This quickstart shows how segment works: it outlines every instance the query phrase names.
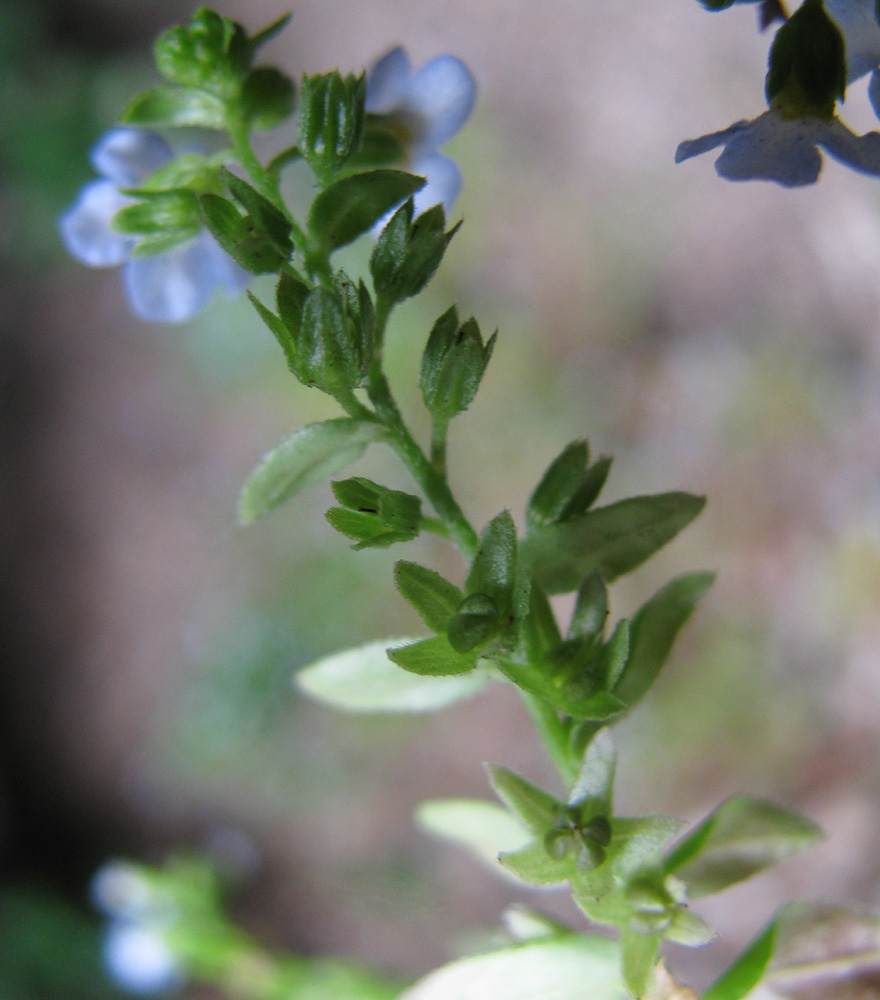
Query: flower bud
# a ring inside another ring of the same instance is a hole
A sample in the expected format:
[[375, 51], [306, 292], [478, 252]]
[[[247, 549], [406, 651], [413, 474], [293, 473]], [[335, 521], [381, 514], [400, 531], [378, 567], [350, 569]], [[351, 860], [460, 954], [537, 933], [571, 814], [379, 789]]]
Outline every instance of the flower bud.
[[496, 337], [495, 333], [484, 346], [478, 325], [472, 317], [459, 327], [457, 310], [453, 307], [438, 319], [432, 330], [422, 358], [419, 382], [425, 404], [434, 418], [448, 420], [467, 409], [474, 397], [489, 361]]

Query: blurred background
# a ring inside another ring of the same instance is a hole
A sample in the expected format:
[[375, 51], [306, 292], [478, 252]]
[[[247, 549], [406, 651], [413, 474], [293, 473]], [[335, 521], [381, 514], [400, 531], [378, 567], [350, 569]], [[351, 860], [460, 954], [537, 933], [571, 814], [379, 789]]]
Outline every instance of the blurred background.
[[[544, 466], [574, 437], [616, 457], [605, 499], [676, 488], [710, 496], [699, 522], [612, 593], [615, 617], [627, 615], [673, 574], [705, 567], [720, 573], [649, 700], [620, 727], [619, 812], [672, 812], [694, 821], [729, 794], [747, 790], [802, 809], [826, 829], [821, 847], [700, 909], [723, 933], [719, 944], [672, 959], [700, 984], [791, 895], [880, 905], [880, 692], [880, 185], [827, 161], [819, 185], [802, 191], [720, 182], [708, 157], [673, 165], [676, 143], [760, 112], [768, 37], [758, 36], [752, 6], [710, 16], [693, 0], [602, 2], [495, 0], [327, 0], [297, 5], [292, 24], [265, 52], [291, 73], [361, 69], [399, 42], [418, 65], [444, 51], [462, 56], [480, 81], [476, 115], [449, 147], [467, 179], [457, 211], [465, 221], [431, 290], [399, 312], [390, 331], [391, 378], [416, 426], [425, 431], [413, 379], [427, 328], [452, 303], [501, 336], [481, 395], [451, 431], [451, 478], [474, 524], [513, 504], [516, 517]], [[399, 550], [352, 553], [323, 521], [330, 490], [317, 487], [251, 529], [235, 524], [238, 488], [261, 454], [297, 425], [337, 413], [328, 398], [294, 383], [246, 301], [220, 303], [188, 327], [150, 327], [130, 317], [117, 271], [88, 271], [65, 257], [54, 221], [91, 175], [87, 151], [134, 94], [155, 81], [149, 47], [158, 30], [190, 17], [193, 5], [172, 0], [0, 0], [0, 337], [2, 384], [0, 550], [5, 561], [0, 696], [0, 999], [117, 997], [101, 969], [88, 880], [112, 856], [159, 862], [175, 849], [202, 851], [240, 875], [232, 906], [238, 920], [272, 948], [358, 957], [410, 978], [454, 954], [512, 900], [521, 897], [579, 921], [564, 897], [524, 894], [413, 828], [411, 811], [423, 797], [488, 795], [481, 761], [503, 762], [536, 781], [555, 782], [515, 695], [499, 689], [427, 719], [341, 717], [300, 700], [289, 682], [293, 670], [330, 651], [419, 627], [389, 582]], [[288, 9], [273, 0], [226, 0], [221, 10], [256, 30]], [[406, 478], [375, 448], [355, 471], [406, 489]], [[405, 553], [455, 575], [463, 569], [430, 539]], [[844, 112], [854, 128], [874, 128], [862, 85], [853, 86]], [[368, 248], [353, 247], [345, 266], [363, 267]], [[285, 134], [265, 138], [267, 153], [291, 142]]]

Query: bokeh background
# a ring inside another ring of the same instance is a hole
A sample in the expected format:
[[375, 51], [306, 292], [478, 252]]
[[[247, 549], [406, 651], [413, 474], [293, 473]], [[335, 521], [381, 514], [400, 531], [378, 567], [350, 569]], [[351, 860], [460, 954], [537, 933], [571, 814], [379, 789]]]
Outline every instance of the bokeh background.
[[[724, 937], [698, 955], [673, 955], [699, 985], [791, 895], [880, 905], [880, 328], [880, 184], [828, 162], [817, 187], [795, 192], [719, 181], [708, 157], [674, 166], [676, 142], [760, 112], [767, 45], [750, 6], [711, 16], [694, 1], [329, 0], [297, 4], [292, 25], [266, 52], [290, 72], [360, 69], [401, 41], [418, 64], [446, 50], [466, 59], [481, 89], [474, 120], [450, 145], [467, 178], [458, 210], [465, 221], [431, 290], [399, 312], [391, 331], [392, 377], [417, 427], [426, 429], [412, 385], [427, 327], [451, 302], [501, 336], [483, 391], [452, 431], [452, 480], [475, 524], [510, 505], [516, 515], [547, 462], [573, 437], [616, 456], [606, 498], [680, 488], [710, 495], [701, 520], [638, 573], [613, 587], [614, 614], [626, 615], [674, 573], [708, 567], [720, 573], [650, 699], [620, 727], [619, 810], [699, 817], [727, 795], [746, 790], [798, 807], [824, 826], [827, 840], [811, 853], [702, 907]], [[0, 641], [0, 999], [17, 1000], [117, 996], [98, 962], [99, 921], [87, 901], [90, 875], [110, 856], [158, 862], [175, 850], [203, 851], [240, 875], [230, 904], [241, 923], [270, 946], [306, 954], [345, 953], [412, 977], [457, 952], [511, 900], [524, 897], [577, 921], [564, 897], [522, 894], [413, 828], [411, 810], [425, 796], [488, 795], [481, 760], [501, 761], [538, 781], [555, 781], [514, 695], [499, 689], [428, 719], [344, 718], [302, 701], [289, 683], [293, 670], [325, 652], [418, 627], [389, 584], [396, 551], [352, 553], [323, 520], [330, 492], [318, 487], [248, 530], [234, 521], [238, 487], [261, 454], [294, 427], [336, 412], [326, 398], [287, 377], [275, 344], [244, 302], [221, 302], [187, 328], [148, 327], [127, 314], [118, 273], [85, 270], [64, 257], [54, 220], [91, 174], [87, 150], [130, 98], [155, 80], [148, 54], [157, 30], [189, 17], [193, 5], [172, 0], [0, 0], [0, 307], [2, 418], [0, 550], [5, 568]], [[287, 10], [282, 2], [227, 0], [221, 9], [256, 29]], [[374, 448], [356, 471], [405, 487], [405, 478]], [[875, 125], [861, 84], [851, 88], [845, 117], [862, 130]], [[429, 540], [407, 552], [454, 575], [462, 568]], [[345, 260], [362, 267], [368, 249], [356, 246]], [[267, 152], [287, 144], [283, 135], [266, 137]]]

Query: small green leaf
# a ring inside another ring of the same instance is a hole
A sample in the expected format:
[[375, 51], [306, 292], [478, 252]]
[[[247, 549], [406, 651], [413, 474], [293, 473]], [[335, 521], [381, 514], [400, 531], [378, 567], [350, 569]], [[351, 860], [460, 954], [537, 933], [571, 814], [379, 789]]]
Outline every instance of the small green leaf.
[[492, 675], [488, 669], [478, 667], [469, 673], [453, 677], [422, 676], [404, 671], [390, 661], [386, 651], [389, 644], [413, 641], [405, 638], [391, 638], [333, 654], [297, 672], [294, 676], [296, 686], [312, 698], [342, 711], [361, 713], [374, 712], [408, 712], [415, 713], [438, 710], [475, 694], [491, 681]]
[[252, 51], [255, 52], [264, 45], [279, 34], [287, 25], [291, 21], [292, 14], [289, 13], [281, 16], [251, 37], [250, 42]]
[[420, 675], [442, 676], [464, 674], [474, 669], [478, 658], [476, 653], [460, 653], [453, 649], [446, 636], [437, 636], [407, 645], [388, 649], [388, 657], [404, 669]]
[[494, 599], [485, 593], [474, 593], [466, 596], [459, 605], [447, 628], [447, 636], [450, 644], [458, 653], [466, 653], [482, 644], [499, 631], [499, 608]]
[[499, 798], [515, 813], [530, 832], [537, 836], [541, 836], [556, 824], [561, 804], [558, 800], [510, 770], [502, 766], [489, 764], [487, 769], [492, 786]]
[[820, 835], [819, 829], [808, 819], [771, 803], [746, 796], [735, 796], [725, 801], [675, 846], [665, 861], [665, 871], [674, 873], [686, 883], [689, 897], [694, 898], [718, 892], [757, 873], [765, 868], [795, 856], [814, 844]]
[[498, 863], [500, 853], [517, 849], [528, 839], [528, 832], [509, 812], [495, 803], [472, 799], [427, 800], [418, 806], [415, 816], [417, 825], [425, 831], [463, 846], [497, 873], [504, 874]]
[[281, 211], [251, 185], [226, 168], [221, 166], [220, 176], [231, 196], [241, 204], [258, 229], [270, 241], [281, 256], [285, 259], [289, 257], [293, 248], [290, 236], [291, 224]]
[[576, 780], [569, 797], [569, 803], [574, 805], [586, 800], [596, 800], [602, 803], [603, 812], [610, 812], [612, 803], [612, 794], [617, 755], [608, 729], [602, 729], [593, 738], [587, 748]]
[[216, 130], [226, 129], [227, 117], [226, 104], [222, 99], [199, 87], [160, 86], [147, 90], [129, 104], [122, 116], [122, 121], [130, 125], [157, 127], [198, 127]]
[[613, 459], [608, 456], [602, 456], [584, 471], [580, 478], [576, 487], [560, 512], [559, 521], [565, 521], [585, 513], [592, 505], [598, 497], [608, 477]]
[[527, 524], [530, 529], [557, 521], [586, 467], [589, 460], [589, 448], [586, 440], [578, 440], [569, 444], [551, 464], [545, 472], [528, 501], [526, 509]]
[[568, 848], [572, 847], [572, 854], [575, 844], [575, 835], [561, 831], [561, 836], [557, 842], [563, 845], [563, 837], [567, 837], [568, 843], [564, 844], [565, 849], [560, 851], [560, 856], [554, 857], [541, 840], [534, 840], [519, 849], [502, 852], [499, 858], [502, 867], [521, 881], [534, 886], [556, 885], [566, 881], [574, 870], [575, 861], [567, 858]]
[[699, 514], [705, 503], [705, 498], [679, 492], [673, 492], [626, 499], [561, 523], [548, 524], [527, 534], [521, 545], [522, 557], [540, 583], [551, 593], [561, 593], [575, 589], [589, 572], [599, 570], [607, 582], [634, 569], [666, 544]]
[[425, 180], [397, 170], [382, 169], [343, 178], [330, 185], [315, 198], [309, 213], [308, 228], [313, 240], [323, 252], [328, 253], [351, 242], [369, 229], [396, 205], [424, 186]]
[[275, 337], [284, 352], [289, 370], [295, 371], [296, 359], [295, 341], [285, 323], [254, 296], [251, 291], [247, 290], [248, 297], [265, 324]]
[[198, 201], [192, 191], [184, 188], [158, 192], [144, 192], [144, 199], [123, 208], [115, 214], [112, 220], [112, 228], [121, 233], [146, 236], [165, 235], [170, 230], [181, 234], [181, 239], [196, 235], [201, 227]]
[[346, 418], [340, 418], [308, 425], [295, 432], [278, 446], [267, 454], [245, 484], [240, 500], [239, 515], [242, 524], [248, 524], [271, 511], [306, 488], [331, 477], [355, 461], [370, 442], [382, 440], [385, 430], [372, 422]]
[[458, 960], [431, 973], [402, 994], [398, 1000], [517, 1000], [627, 1000], [628, 994], [620, 978], [620, 955], [618, 943], [597, 935], [562, 935]]
[[253, 128], [262, 130], [274, 128], [290, 117], [293, 112], [295, 101], [295, 88], [292, 80], [278, 69], [271, 67], [259, 67], [250, 71], [244, 79], [242, 85], [241, 97], [242, 113]]
[[629, 707], [633, 707], [650, 688], [665, 663], [677, 634], [690, 616], [695, 606], [714, 580], [714, 574], [704, 572], [687, 574], [677, 577], [655, 594], [632, 618], [629, 628], [629, 657], [613, 693]]
[[625, 927], [621, 934], [621, 941], [623, 974], [626, 985], [634, 997], [643, 997], [650, 983], [655, 963], [657, 961], [661, 936], [657, 934], [645, 934]]
[[681, 831], [686, 824], [677, 818], [663, 815], [655, 815], [643, 817], [614, 817], [612, 839], [608, 849], [609, 860], [614, 871], [620, 875], [629, 874], [645, 863], [647, 859], [653, 856]]
[[776, 936], [776, 922], [774, 919], [703, 994], [703, 1000], [740, 1000], [752, 991], [761, 980], [774, 951]]
[[466, 589], [468, 594], [484, 594], [493, 599], [502, 615], [508, 615], [512, 607], [514, 586], [516, 582], [517, 544], [516, 528], [509, 511], [503, 511], [491, 520], [481, 532], [478, 549], [467, 578]]
[[417, 612], [427, 626], [436, 633], [445, 633], [463, 598], [461, 590], [433, 570], [415, 563], [406, 561], [397, 561], [394, 570], [394, 578], [398, 590]]

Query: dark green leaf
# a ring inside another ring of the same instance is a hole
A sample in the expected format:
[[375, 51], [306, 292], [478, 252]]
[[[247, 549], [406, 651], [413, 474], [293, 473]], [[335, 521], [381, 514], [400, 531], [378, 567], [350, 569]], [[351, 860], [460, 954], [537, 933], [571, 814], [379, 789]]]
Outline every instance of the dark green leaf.
[[576, 487], [589, 461], [589, 448], [586, 440], [578, 440], [569, 444], [551, 464], [545, 472], [528, 501], [526, 509], [527, 524], [530, 529], [557, 521], [567, 501]]
[[285, 259], [292, 253], [291, 229], [290, 222], [280, 210], [251, 185], [224, 167], [220, 171], [220, 176], [231, 196], [241, 204], [259, 229]]
[[149, 89], [129, 104], [122, 116], [122, 121], [130, 125], [158, 127], [199, 127], [216, 130], [225, 130], [227, 121], [227, 109], [223, 100], [211, 93], [198, 87], [185, 87], [163, 86]]
[[382, 169], [343, 178], [330, 185], [316, 197], [309, 214], [308, 228], [313, 240], [323, 252], [328, 253], [351, 242], [369, 229], [396, 205], [424, 186], [425, 180], [398, 170]]
[[295, 371], [296, 359], [295, 342], [290, 331], [284, 322], [255, 297], [248, 289], [247, 294], [249, 299], [266, 325], [273, 334], [284, 352], [288, 367], [291, 371]]
[[524, 561], [541, 584], [552, 594], [574, 590], [588, 573], [596, 569], [609, 581], [635, 568], [661, 548], [698, 515], [705, 503], [705, 498], [678, 492], [631, 498], [591, 511], [565, 522], [545, 525], [528, 533], [522, 542], [521, 551]]
[[629, 657], [614, 692], [629, 708], [633, 707], [650, 688], [663, 666], [679, 631], [691, 614], [695, 606], [714, 580], [714, 573], [688, 573], [674, 579], [645, 603], [631, 620], [629, 628]]
[[290, 117], [294, 110], [295, 98], [295, 88], [292, 80], [278, 69], [267, 67], [260, 67], [250, 71], [243, 80], [241, 96], [242, 113], [254, 129], [272, 129]]
[[608, 456], [602, 456], [582, 473], [572, 494], [559, 513], [559, 520], [564, 521], [585, 513], [592, 505], [598, 497], [608, 477], [612, 463], [612, 458]]
[[395, 564], [394, 573], [395, 583], [402, 596], [409, 602], [429, 628], [436, 633], [445, 633], [463, 598], [461, 590], [434, 571], [418, 564], [406, 561], [399, 561]]
[[475, 668], [477, 661], [477, 653], [458, 653], [451, 646], [446, 636], [437, 636], [408, 645], [388, 649], [389, 658], [403, 668], [416, 674], [440, 676], [446, 676], [467, 673]]

